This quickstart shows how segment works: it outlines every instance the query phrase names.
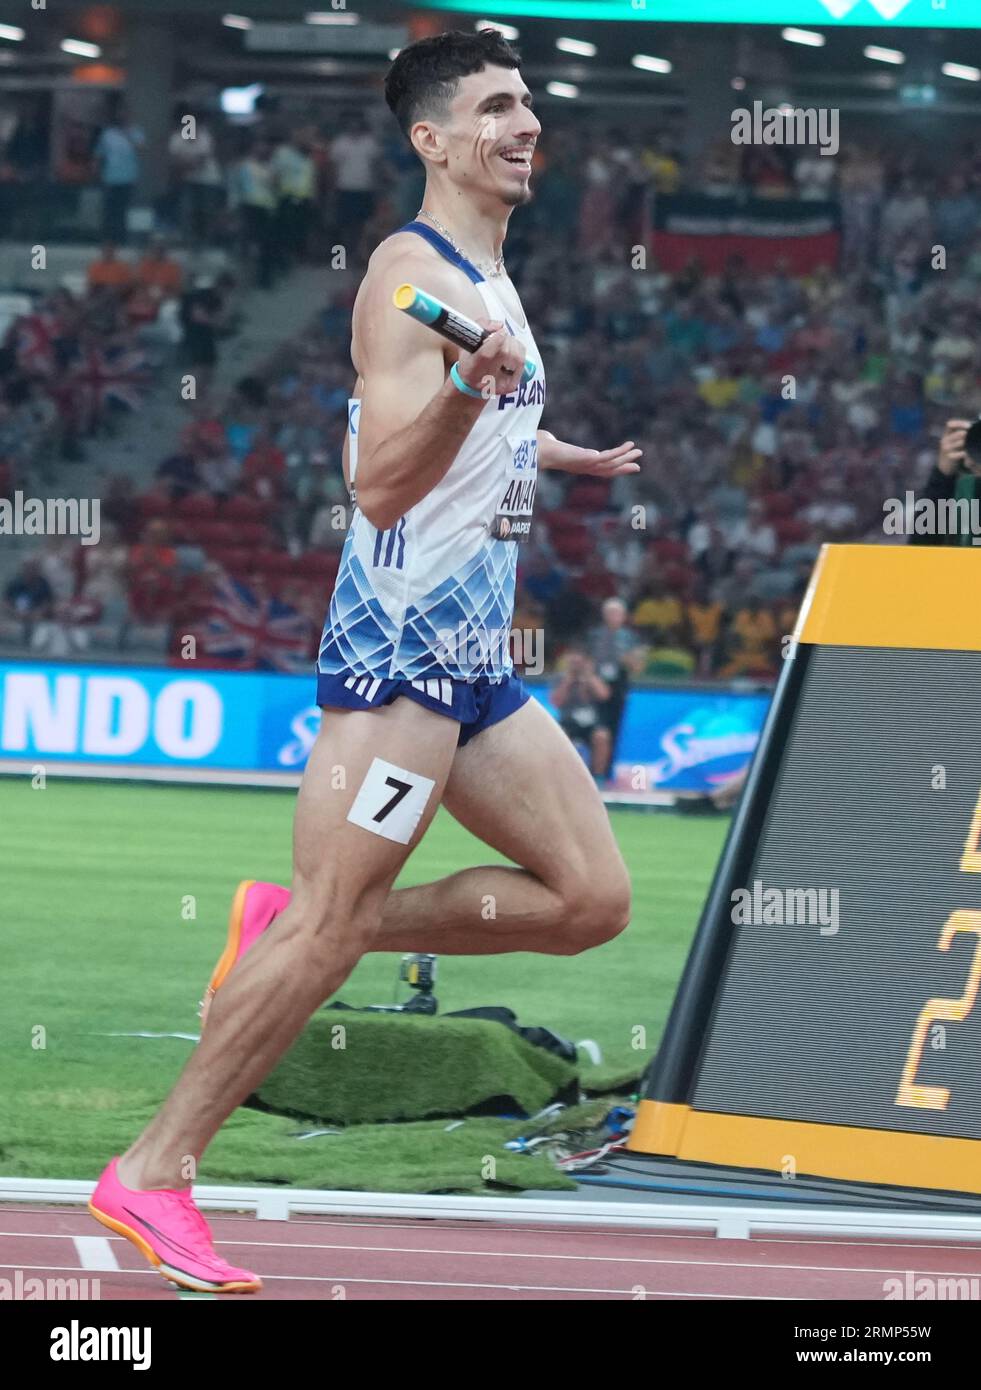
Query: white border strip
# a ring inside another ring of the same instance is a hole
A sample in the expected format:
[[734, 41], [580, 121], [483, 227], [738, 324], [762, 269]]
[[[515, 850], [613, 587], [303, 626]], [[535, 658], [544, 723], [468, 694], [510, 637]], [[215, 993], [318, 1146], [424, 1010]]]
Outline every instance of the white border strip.
[[[37, 766], [43, 765], [47, 778], [144, 782], [197, 785], [233, 786], [280, 789], [298, 789], [302, 773], [239, 769], [201, 768], [166, 765], [137, 765], [74, 761], [47, 761], [40, 755], [34, 760], [0, 759], [0, 776], [22, 776], [29, 779]], [[650, 791], [639, 793], [611, 790], [602, 790], [601, 795], [605, 804], [632, 807], [673, 807], [679, 799], [696, 797], [701, 794]]]
[[[209, 1210], [254, 1211], [259, 1220], [287, 1220], [292, 1213], [356, 1217], [501, 1221], [531, 1225], [568, 1225], [642, 1229], [698, 1229], [728, 1240], [765, 1234], [897, 1238], [981, 1242], [981, 1215], [838, 1209], [668, 1203], [402, 1194], [194, 1185], [193, 1194], [200, 1206]], [[0, 1178], [0, 1202], [85, 1204], [96, 1184], [70, 1180]]]
[[0, 775], [31, 777], [36, 766], [43, 766], [48, 779], [77, 778], [94, 781], [109, 780], [277, 788], [299, 788], [301, 773], [265, 772], [259, 770], [181, 767], [170, 764], [164, 765], [105, 764], [95, 762], [47, 761], [40, 755], [32, 760], [0, 759]]

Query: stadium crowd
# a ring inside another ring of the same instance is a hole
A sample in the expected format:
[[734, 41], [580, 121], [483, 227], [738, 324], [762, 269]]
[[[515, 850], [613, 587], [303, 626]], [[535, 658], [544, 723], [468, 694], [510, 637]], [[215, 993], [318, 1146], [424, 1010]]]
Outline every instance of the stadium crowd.
[[[883, 503], [926, 479], [944, 418], [970, 410], [981, 387], [975, 349], [981, 327], [981, 157], [968, 150], [956, 173], [925, 173], [910, 151], [892, 157], [846, 148], [836, 161], [788, 151], [712, 151], [698, 177], [703, 193], [839, 199], [843, 230], [840, 263], [795, 275], [782, 263], [761, 274], [732, 257], [722, 273], [708, 273], [696, 256], [676, 274], [630, 256], [648, 197], [673, 192], [689, 178], [668, 137], [611, 131], [592, 140], [585, 161], [572, 129], [542, 139], [534, 204], [513, 217], [505, 259], [546, 358], [549, 396], [543, 424], [560, 438], [598, 449], [632, 438], [644, 448], [643, 472], [608, 483], [543, 474], [539, 480], [536, 533], [521, 553], [515, 627], [545, 630], [547, 663], [588, 647], [604, 601], [619, 596], [627, 604], [635, 673], [692, 678], [772, 679], [820, 543], [827, 540], [883, 540]], [[375, 243], [415, 213], [423, 188], [418, 162], [397, 138], [379, 139], [354, 115], [330, 142], [316, 126], [261, 126], [225, 168], [210, 136], [191, 163], [176, 142], [169, 223], [190, 247], [227, 233], [240, 249], [240, 276], [189, 285], [159, 239], [134, 258], [108, 244], [90, 269], [85, 294], [56, 291], [10, 328], [0, 360], [0, 498], [25, 485], [53, 444], [70, 460], [155, 376], [173, 329], [205, 386], [180, 437], [161, 450], [152, 487], [121, 475], [101, 479], [103, 542], [89, 549], [51, 537], [2, 595], [8, 629], [37, 650], [126, 649], [134, 640], [179, 661], [189, 634], [201, 639], [199, 656], [220, 665], [304, 669], [314, 652], [349, 515], [340, 462], [350, 385], [349, 321], [360, 268]], [[299, 259], [329, 264], [341, 245], [342, 266], [325, 269], [327, 307], [222, 400], [208, 389], [218, 336], [229, 331], [239, 279], [266, 290]]]

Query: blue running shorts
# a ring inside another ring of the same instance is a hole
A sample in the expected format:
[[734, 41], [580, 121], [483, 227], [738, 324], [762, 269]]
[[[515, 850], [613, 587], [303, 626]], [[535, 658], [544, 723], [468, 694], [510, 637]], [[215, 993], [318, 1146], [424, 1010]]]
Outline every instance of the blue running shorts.
[[444, 677], [384, 679], [368, 675], [317, 674], [317, 704], [321, 707], [364, 710], [381, 708], [402, 695], [460, 723], [459, 747], [463, 747], [476, 735], [507, 717], [526, 703], [530, 696], [522, 681], [512, 674], [494, 681], [482, 676], [471, 682]]

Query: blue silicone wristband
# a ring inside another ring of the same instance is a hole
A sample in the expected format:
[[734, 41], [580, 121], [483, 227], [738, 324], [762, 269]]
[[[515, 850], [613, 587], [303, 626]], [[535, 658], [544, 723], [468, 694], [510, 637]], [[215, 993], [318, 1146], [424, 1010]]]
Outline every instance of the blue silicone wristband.
[[479, 399], [483, 398], [483, 393], [464, 382], [459, 373], [458, 363], [454, 362], [449, 375], [451, 380], [458, 390], [467, 395], [474, 398]]

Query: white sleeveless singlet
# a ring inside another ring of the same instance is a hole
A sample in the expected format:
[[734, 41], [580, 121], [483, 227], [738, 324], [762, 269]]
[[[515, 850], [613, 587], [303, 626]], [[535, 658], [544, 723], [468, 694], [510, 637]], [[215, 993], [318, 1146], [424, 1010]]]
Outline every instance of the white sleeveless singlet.
[[[469, 275], [482, 299], [487, 317], [501, 322], [520, 339], [537, 372], [508, 395], [490, 397], [443, 480], [389, 529], [380, 532], [355, 506], [320, 647], [318, 673], [369, 676], [383, 679], [443, 676], [464, 681], [504, 679], [512, 670], [508, 639], [513, 611], [518, 542], [529, 533], [537, 474], [537, 432], [547, 394], [541, 355], [529, 328], [522, 329], [478, 270], [427, 224], [416, 222], [399, 229], [417, 232]], [[355, 493], [360, 399], [348, 404], [349, 465]]]

